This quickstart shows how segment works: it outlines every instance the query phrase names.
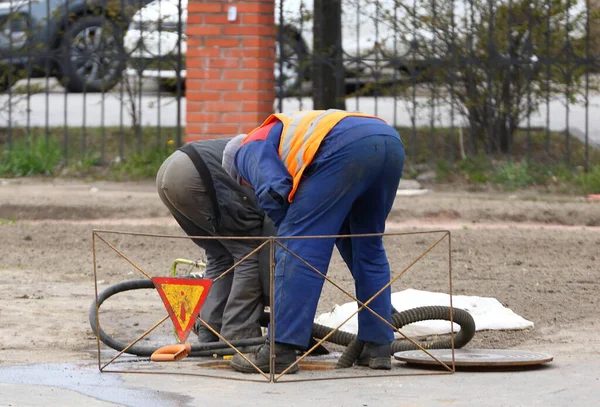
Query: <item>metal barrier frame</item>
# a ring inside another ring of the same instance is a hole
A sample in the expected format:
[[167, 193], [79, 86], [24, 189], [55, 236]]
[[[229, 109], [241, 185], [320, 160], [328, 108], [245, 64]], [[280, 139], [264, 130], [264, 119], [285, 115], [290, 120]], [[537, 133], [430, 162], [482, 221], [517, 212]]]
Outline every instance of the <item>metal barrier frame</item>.
[[[302, 262], [309, 268], [359, 304], [358, 309], [328, 334], [299, 357], [280, 374], [275, 374], [274, 335], [269, 335], [271, 348], [269, 373], [262, 371], [247, 358], [243, 353], [198, 316], [200, 321], [223, 342], [252, 365], [263, 378], [259, 380], [248, 377], [232, 377], [215, 374], [210, 374], [170, 371], [106, 369], [107, 367], [169, 318], [167, 315], [120, 351], [107, 362], [103, 364], [101, 356], [101, 339], [96, 333], [98, 367], [100, 372], [109, 373], [174, 374], [178, 375], [206, 377], [253, 382], [294, 382], [381, 377], [434, 375], [453, 374], [456, 370], [455, 361], [453, 308], [452, 259], [451, 234], [450, 230], [436, 230], [417, 232], [404, 232], [373, 234], [288, 237], [231, 237], [209, 236], [187, 236], [94, 229], [92, 233], [92, 243], [94, 274], [94, 283], [96, 303], [96, 332], [100, 332], [100, 322], [98, 300], [98, 281], [96, 239], [101, 241], [148, 279], [153, 278], [115, 246], [105, 239], [101, 234], [123, 235], [178, 239], [235, 240], [264, 240], [259, 246], [212, 281], [216, 281], [231, 272], [241, 263], [260, 250], [268, 244], [270, 251], [270, 298], [274, 299], [275, 259], [275, 247], [278, 246]], [[299, 364], [355, 315], [364, 308], [370, 312], [416, 346], [420, 350], [424, 352], [445, 369], [444, 371], [379, 374], [375, 372], [368, 374], [329, 377], [290, 379], [280, 380], [293, 366]], [[391, 278], [384, 287], [363, 303], [341, 287], [333, 280], [322, 273], [280, 242], [281, 240], [302, 239], [347, 238], [399, 236], [414, 235], [420, 234], [443, 234], [440, 238], [419, 254], [408, 266]], [[421, 346], [416, 341], [402, 333], [368, 306], [371, 301], [404, 275], [404, 274], [444, 240], [448, 242], [448, 276], [449, 286], [452, 363], [448, 365], [437, 358]], [[270, 305], [270, 334], [275, 329], [275, 305], [273, 299]]]

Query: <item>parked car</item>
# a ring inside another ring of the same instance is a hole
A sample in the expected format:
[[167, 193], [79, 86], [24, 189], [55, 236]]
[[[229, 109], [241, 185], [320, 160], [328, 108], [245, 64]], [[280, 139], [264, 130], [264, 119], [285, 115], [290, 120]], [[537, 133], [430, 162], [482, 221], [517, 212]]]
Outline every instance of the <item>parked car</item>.
[[[187, 0], [155, 0], [138, 11], [135, 15], [125, 37], [125, 48], [130, 56], [130, 74], [156, 78], [163, 83], [173, 83], [177, 78], [186, 79], [185, 58], [187, 47], [186, 27], [187, 17]], [[377, 13], [382, 9], [394, 6], [394, 0], [381, 0], [379, 10], [373, 3], [356, 0], [343, 0], [342, 29], [345, 74], [350, 83], [370, 81], [376, 68], [380, 75], [393, 75], [393, 71], [399, 72], [408, 69], [406, 65], [401, 67], [389, 56], [407, 49], [406, 41], [401, 41], [401, 32], [389, 22]], [[283, 39], [283, 59], [279, 54], [280, 48], [277, 43], [277, 62], [274, 68], [277, 83], [282, 83], [286, 93], [300, 88], [301, 84], [310, 79], [310, 62], [312, 51], [312, 0], [283, 0], [283, 25], [279, 25], [280, 0], [275, 0], [275, 20], [278, 32], [276, 40]], [[181, 22], [181, 43], [179, 35], [179, 22]], [[279, 64], [280, 60], [285, 65], [280, 69]], [[177, 66], [183, 67], [179, 73]], [[281, 70], [284, 76], [280, 80]], [[179, 55], [182, 63], [178, 63]]]
[[145, 0], [0, 0], [0, 90], [4, 90], [23, 77], [37, 78], [49, 75], [57, 77], [70, 92], [92, 92], [107, 91], [117, 84], [126, 65], [126, 59], [123, 50], [123, 39], [124, 33], [136, 11], [151, 1]]
[[[156, 79], [163, 84], [173, 86], [178, 79], [184, 80], [186, 76], [185, 63], [185, 57], [187, 50], [186, 24], [187, 20], [187, 0], [155, 0], [138, 11], [134, 16], [125, 37], [125, 49], [129, 56], [129, 74]], [[301, 67], [309, 65], [301, 61], [307, 61], [309, 53], [307, 45], [296, 28], [291, 25], [285, 24], [280, 34], [284, 38], [283, 47], [284, 55], [283, 78], [282, 82], [285, 89], [291, 89], [299, 86], [302, 81], [308, 78], [308, 70]], [[274, 67], [277, 80], [280, 72], [279, 64]], [[279, 46], [276, 46], [277, 60], [279, 60]], [[179, 22], [181, 22], [181, 28], [179, 32]], [[181, 3], [181, 12], [178, 8]], [[279, 39], [279, 30], [277, 37]]]

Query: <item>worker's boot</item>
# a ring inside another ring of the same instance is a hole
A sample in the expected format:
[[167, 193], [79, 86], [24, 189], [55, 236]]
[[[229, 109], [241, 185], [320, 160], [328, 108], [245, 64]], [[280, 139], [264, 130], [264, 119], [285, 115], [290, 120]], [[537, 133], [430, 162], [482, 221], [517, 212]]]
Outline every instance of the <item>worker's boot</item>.
[[356, 364], [360, 366], [367, 366], [372, 369], [389, 370], [391, 369], [390, 344], [377, 344], [369, 342], [365, 342], [363, 350], [359, 358], [357, 359]]
[[[296, 361], [296, 350], [294, 346], [279, 343], [275, 343], [275, 373], [280, 374], [290, 365]], [[265, 343], [260, 347], [256, 353], [244, 355], [261, 370], [266, 373], [270, 372], [270, 343]], [[260, 373], [251, 364], [240, 355], [236, 354], [232, 359], [230, 365], [235, 370], [244, 373]], [[298, 365], [295, 365], [285, 373], [296, 373], [298, 370]]]
[[192, 330], [198, 337], [198, 341], [201, 343], [218, 342], [219, 338], [198, 320], [197, 319], [192, 329]]

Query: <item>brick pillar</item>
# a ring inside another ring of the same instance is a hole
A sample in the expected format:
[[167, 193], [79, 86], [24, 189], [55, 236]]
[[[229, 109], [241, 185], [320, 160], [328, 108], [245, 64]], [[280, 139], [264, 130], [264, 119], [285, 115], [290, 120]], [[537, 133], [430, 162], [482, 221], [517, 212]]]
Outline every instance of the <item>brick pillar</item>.
[[[189, 0], [188, 5], [187, 30], [186, 81], [186, 142], [201, 139], [230, 137], [247, 132], [262, 122], [273, 110], [275, 91], [274, 69], [275, 53], [274, 0]], [[228, 11], [233, 5], [238, 9], [235, 21], [228, 21]]]

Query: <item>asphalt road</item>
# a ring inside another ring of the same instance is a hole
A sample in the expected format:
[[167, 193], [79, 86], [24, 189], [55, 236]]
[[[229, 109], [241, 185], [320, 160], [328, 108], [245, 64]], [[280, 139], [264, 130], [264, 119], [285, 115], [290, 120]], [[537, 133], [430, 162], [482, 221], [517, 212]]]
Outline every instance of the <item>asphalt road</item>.
[[[89, 127], [106, 126], [132, 125], [133, 121], [131, 111], [138, 111], [138, 121], [143, 126], [176, 126], [179, 111], [180, 124], [185, 126], [185, 114], [186, 102], [185, 97], [179, 100], [171, 94], [159, 92], [153, 84], [146, 82], [141, 94], [134, 94], [132, 98], [114, 91], [104, 94], [67, 94], [59, 87], [55, 87], [51, 92], [34, 94], [28, 97], [22, 94], [12, 94], [11, 112], [7, 110], [8, 94], [0, 95], [0, 127], [12, 126], [17, 127], [28, 126], [37, 127], [52, 126], [85, 126]], [[531, 118], [530, 126], [535, 127], [545, 127], [548, 119], [550, 128], [555, 131], [562, 131], [568, 127], [573, 135], [583, 140], [585, 136], [586, 126], [586, 108], [581, 104], [569, 105], [568, 110], [563, 98], [550, 101], [548, 117], [545, 103]], [[380, 116], [390, 123], [400, 126], [412, 126], [411, 112], [414, 107], [411, 100], [396, 99], [389, 97], [362, 97], [347, 99], [346, 109]], [[415, 125], [420, 126], [430, 126], [434, 116], [434, 127], [450, 127], [452, 107], [448, 104], [435, 106], [433, 110], [427, 96], [417, 98]], [[600, 95], [595, 95], [589, 100], [588, 117], [588, 133], [590, 142], [600, 145], [600, 116], [597, 112], [600, 105]], [[283, 111], [288, 111], [312, 108], [312, 100], [308, 98], [286, 98], [283, 102]], [[466, 121], [457, 114], [455, 109], [454, 122], [455, 126], [462, 126]], [[274, 108], [278, 111], [279, 105], [276, 100]], [[528, 122], [524, 122], [520, 125], [525, 127]]]
[[[215, 406], [338, 406], [342, 407], [417, 406], [423, 407], [448, 405], [457, 406], [596, 406], [600, 397], [600, 360], [597, 355], [582, 355], [577, 358], [559, 357], [548, 366], [535, 370], [459, 371], [451, 375], [360, 378], [322, 381], [318, 379], [342, 375], [339, 371], [308, 372], [289, 379], [310, 379], [315, 381], [295, 383], [257, 383], [205, 377], [181, 376], [167, 372], [180, 372], [179, 366], [151, 366], [164, 373], [159, 375], [100, 373], [94, 362], [0, 367], [0, 406], [35, 406], [40, 405], [85, 406]], [[429, 373], [433, 371], [410, 369], [399, 365], [392, 370], [392, 374]], [[195, 367], [189, 373], [219, 375], [222, 371], [204, 372]], [[141, 362], [136, 369], [145, 370], [150, 362]], [[256, 374], [246, 378], [259, 379]], [[367, 369], [366, 375], [376, 375]]]

